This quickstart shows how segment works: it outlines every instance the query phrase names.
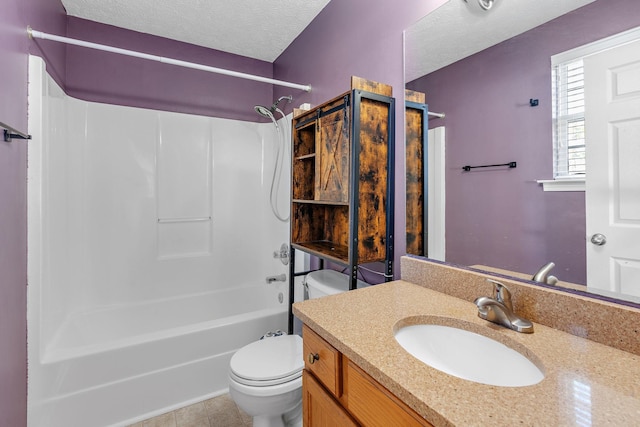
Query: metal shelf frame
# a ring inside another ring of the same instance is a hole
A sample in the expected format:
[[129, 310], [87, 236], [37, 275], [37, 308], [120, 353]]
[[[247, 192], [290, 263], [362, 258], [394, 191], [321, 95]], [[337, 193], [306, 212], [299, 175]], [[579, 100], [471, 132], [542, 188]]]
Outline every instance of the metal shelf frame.
[[[391, 97], [356, 89], [351, 91], [348, 106], [351, 110], [350, 128], [351, 136], [351, 157], [349, 205], [349, 254], [347, 263], [339, 262], [337, 264], [346, 266], [350, 276], [349, 290], [357, 289], [357, 279], [359, 262], [358, 255], [358, 228], [360, 165], [359, 153], [361, 149], [360, 132], [360, 107], [363, 99], [384, 103], [389, 106], [389, 111], [387, 127], [387, 163], [386, 222], [385, 245], [384, 274], [385, 282], [393, 279], [395, 201], [394, 192], [395, 162], [395, 99]], [[293, 334], [293, 317], [292, 306], [295, 300], [295, 278], [307, 275], [311, 271], [295, 272], [295, 248], [320, 258], [320, 268], [324, 268], [325, 261], [336, 263], [336, 260], [316, 252], [306, 251], [299, 245], [295, 247], [290, 241], [289, 286], [288, 334]], [[301, 121], [297, 127], [305, 126], [316, 117]]]

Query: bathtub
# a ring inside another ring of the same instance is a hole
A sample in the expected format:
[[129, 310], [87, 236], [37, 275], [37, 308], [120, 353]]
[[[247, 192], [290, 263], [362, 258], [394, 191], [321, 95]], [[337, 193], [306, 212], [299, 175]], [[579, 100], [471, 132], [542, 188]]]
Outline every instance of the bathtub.
[[111, 307], [85, 312], [74, 313], [68, 317], [39, 357], [39, 363], [30, 362], [30, 380], [38, 381], [37, 396], [30, 395], [29, 426], [117, 426], [129, 424], [227, 392], [227, 371], [230, 358], [237, 349], [257, 339], [269, 331], [286, 330], [288, 297], [275, 287], [262, 284], [161, 300], [148, 303]]

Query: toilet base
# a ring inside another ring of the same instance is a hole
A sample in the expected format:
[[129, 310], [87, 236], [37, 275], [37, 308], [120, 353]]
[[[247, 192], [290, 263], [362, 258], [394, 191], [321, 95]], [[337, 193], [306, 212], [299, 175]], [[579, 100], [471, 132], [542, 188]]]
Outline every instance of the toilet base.
[[253, 427], [303, 427], [302, 416], [302, 401], [300, 404], [290, 411], [284, 414], [272, 416], [263, 415], [253, 417]]
[[229, 391], [231, 397], [241, 410], [253, 417], [253, 427], [302, 427], [302, 377], [281, 385], [266, 387], [251, 387], [240, 384], [230, 378]]

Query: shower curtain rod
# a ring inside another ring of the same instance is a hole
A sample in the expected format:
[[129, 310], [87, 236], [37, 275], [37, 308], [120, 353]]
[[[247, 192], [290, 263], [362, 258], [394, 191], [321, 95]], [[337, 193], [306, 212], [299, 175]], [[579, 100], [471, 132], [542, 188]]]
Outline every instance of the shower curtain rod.
[[50, 34], [34, 30], [30, 27], [26, 27], [29, 38], [36, 38], [70, 44], [93, 49], [105, 51], [128, 56], [140, 58], [163, 63], [220, 74], [286, 87], [303, 90], [307, 92], [311, 92], [311, 86], [298, 84], [269, 78], [238, 72], [175, 59], [124, 49], [70, 38]]

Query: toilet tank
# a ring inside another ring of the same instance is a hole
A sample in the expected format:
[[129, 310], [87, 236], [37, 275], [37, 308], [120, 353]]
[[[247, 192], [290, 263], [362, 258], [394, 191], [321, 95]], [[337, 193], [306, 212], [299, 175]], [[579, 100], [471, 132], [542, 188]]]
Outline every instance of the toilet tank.
[[[309, 298], [312, 299], [344, 292], [349, 291], [349, 276], [334, 270], [324, 269], [311, 272], [312, 273], [307, 274], [305, 281], [308, 287]], [[370, 285], [358, 279], [357, 284], [358, 289], [370, 286]]]

